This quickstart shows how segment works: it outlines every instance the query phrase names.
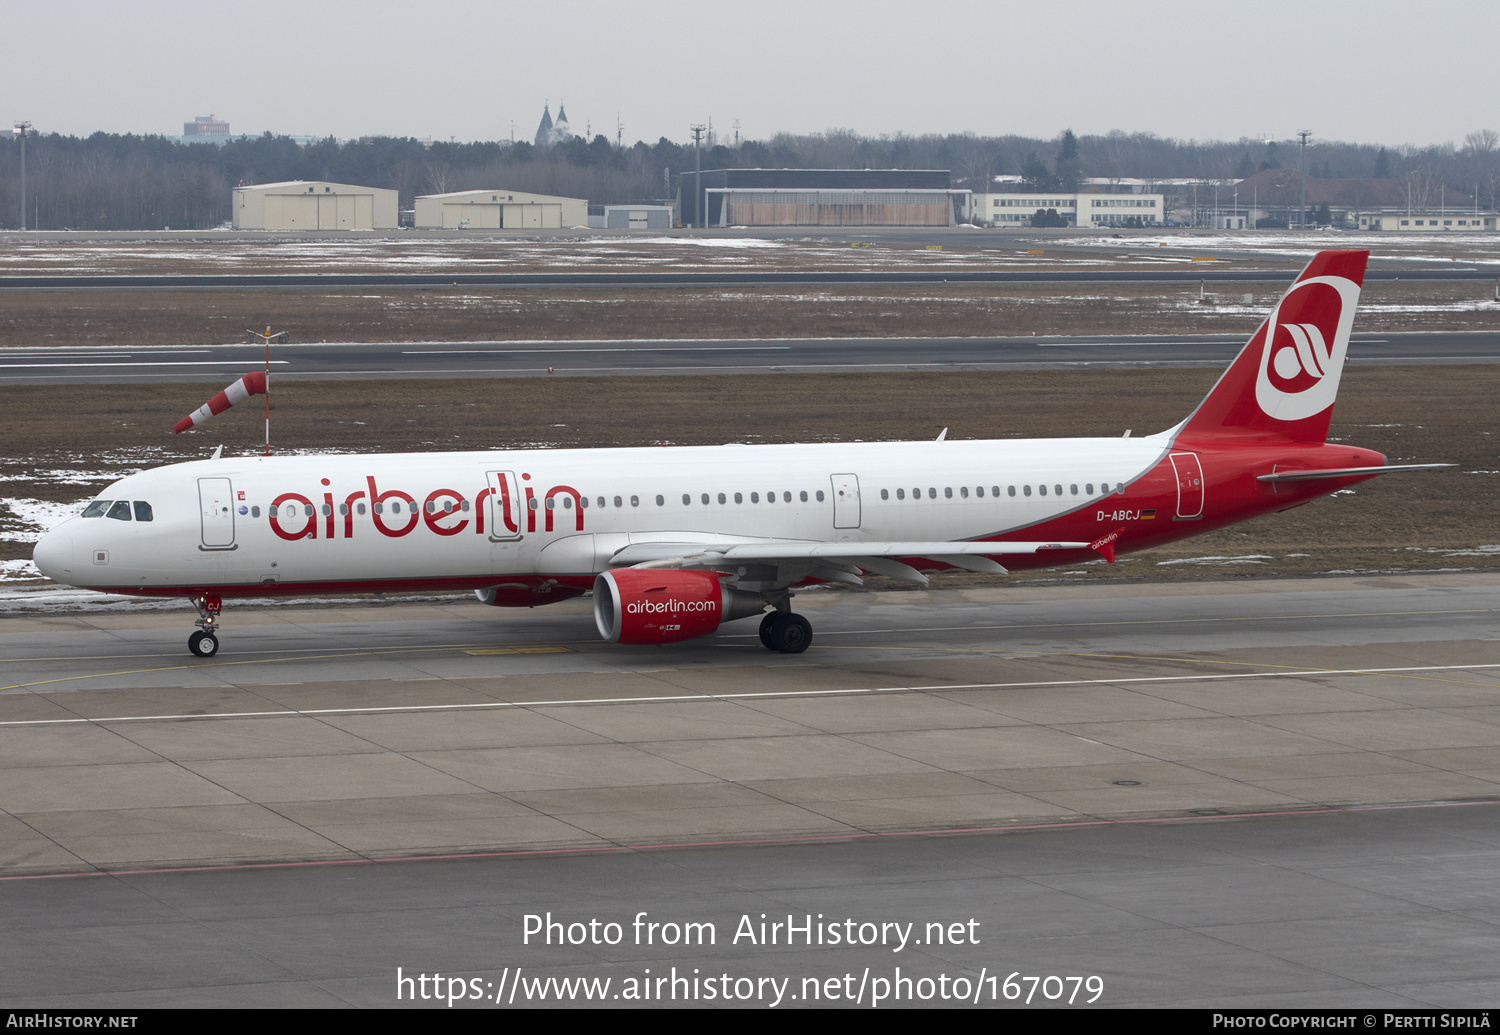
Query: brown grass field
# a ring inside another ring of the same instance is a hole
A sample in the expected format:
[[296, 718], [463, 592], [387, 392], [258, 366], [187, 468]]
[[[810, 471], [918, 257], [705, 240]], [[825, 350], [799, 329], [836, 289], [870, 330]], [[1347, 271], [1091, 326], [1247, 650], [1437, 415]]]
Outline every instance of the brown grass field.
[[[1271, 285], [1222, 286], [1199, 305], [1197, 286], [1124, 285], [988, 287], [938, 285], [917, 287], [669, 288], [368, 289], [336, 292], [292, 290], [77, 290], [7, 291], [0, 295], [0, 347], [67, 345], [173, 345], [243, 341], [245, 330], [274, 326], [301, 342], [446, 341], [806, 337], [1001, 336], [1111, 334], [1251, 333], [1279, 294]], [[1500, 330], [1500, 308], [1486, 283], [1372, 282], [1363, 292], [1357, 332], [1363, 334], [1409, 330]]]

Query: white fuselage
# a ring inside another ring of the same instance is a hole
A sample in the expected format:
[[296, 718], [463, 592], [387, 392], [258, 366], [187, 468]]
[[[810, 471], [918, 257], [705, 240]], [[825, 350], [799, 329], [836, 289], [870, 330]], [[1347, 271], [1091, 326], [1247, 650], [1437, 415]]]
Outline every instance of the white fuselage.
[[1112, 528], [1120, 490], [1159, 463], [1170, 443], [1161, 436], [1138, 438], [696, 447], [224, 458], [172, 465], [123, 478], [100, 494], [99, 500], [149, 503], [150, 521], [100, 516], [70, 518], [47, 535], [36, 551], [37, 563], [49, 577], [78, 586], [160, 595], [216, 590], [373, 589], [410, 584], [479, 588], [513, 575], [580, 576], [602, 571], [615, 551], [630, 543], [737, 539], [839, 542], [886, 540], [950, 541], [1011, 535], [1074, 512], [1099, 512], [1098, 529]]

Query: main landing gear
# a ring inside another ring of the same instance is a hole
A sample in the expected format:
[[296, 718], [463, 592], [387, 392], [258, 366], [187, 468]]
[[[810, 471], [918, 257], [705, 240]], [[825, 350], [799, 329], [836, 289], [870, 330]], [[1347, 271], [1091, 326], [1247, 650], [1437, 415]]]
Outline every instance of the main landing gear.
[[193, 599], [194, 606], [198, 609], [200, 617], [195, 623], [200, 629], [191, 634], [188, 641], [189, 650], [194, 656], [204, 658], [212, 657], [218, 652], [219, 644], [216, 634], [218, 618], [222, 608], [222, 601], [219, 597], [201, 596]]
[[807, 649], [812, 640], [812, 629], [810, 624], [803, 616], [787, 611], [776, 610], [766, 614], [759, 627], [760, 640], [767, 649], [789, 654], [801, 653]]

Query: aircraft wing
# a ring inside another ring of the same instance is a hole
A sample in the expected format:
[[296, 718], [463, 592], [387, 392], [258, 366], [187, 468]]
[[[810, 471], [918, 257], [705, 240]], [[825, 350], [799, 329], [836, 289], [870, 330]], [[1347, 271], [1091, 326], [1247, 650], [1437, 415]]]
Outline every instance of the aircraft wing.
[[684, 543], [644, 543], [627, 545], [611, 556], [610, 566], [673, 569], [732, 569], [749, 564], [776, 566], [780, 578], [809, 577], [830, 581], [858, 583], [860, 571], [872, 572], [903, 581], [925, 584], [928, 578], [901, 558], [924, 558], [949, 567], [991, 574], [1006, 574], [1008, 570], [990, 558], [1007, 554], [1032, 554], [1047, 550], [1088, 549], [1090, 544], [1082, 542], [915, 541], [833, 542], [767, 540], [762, 542]]

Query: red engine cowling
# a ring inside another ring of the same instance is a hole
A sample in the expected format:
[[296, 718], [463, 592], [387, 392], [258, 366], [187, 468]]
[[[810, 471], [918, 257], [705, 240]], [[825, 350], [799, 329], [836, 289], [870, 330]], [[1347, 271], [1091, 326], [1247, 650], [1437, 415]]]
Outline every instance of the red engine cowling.
[[700, 571], [665, 571], [646, 569], [623, 569], [601, 573], [594, 582], [594, 614], [600, 634], [607, 642], [626, 644], [666, 644], [713, 633], [722, 622], [759, 613], [765, 606], [757, 596], [729, 588], [716, 573]]

